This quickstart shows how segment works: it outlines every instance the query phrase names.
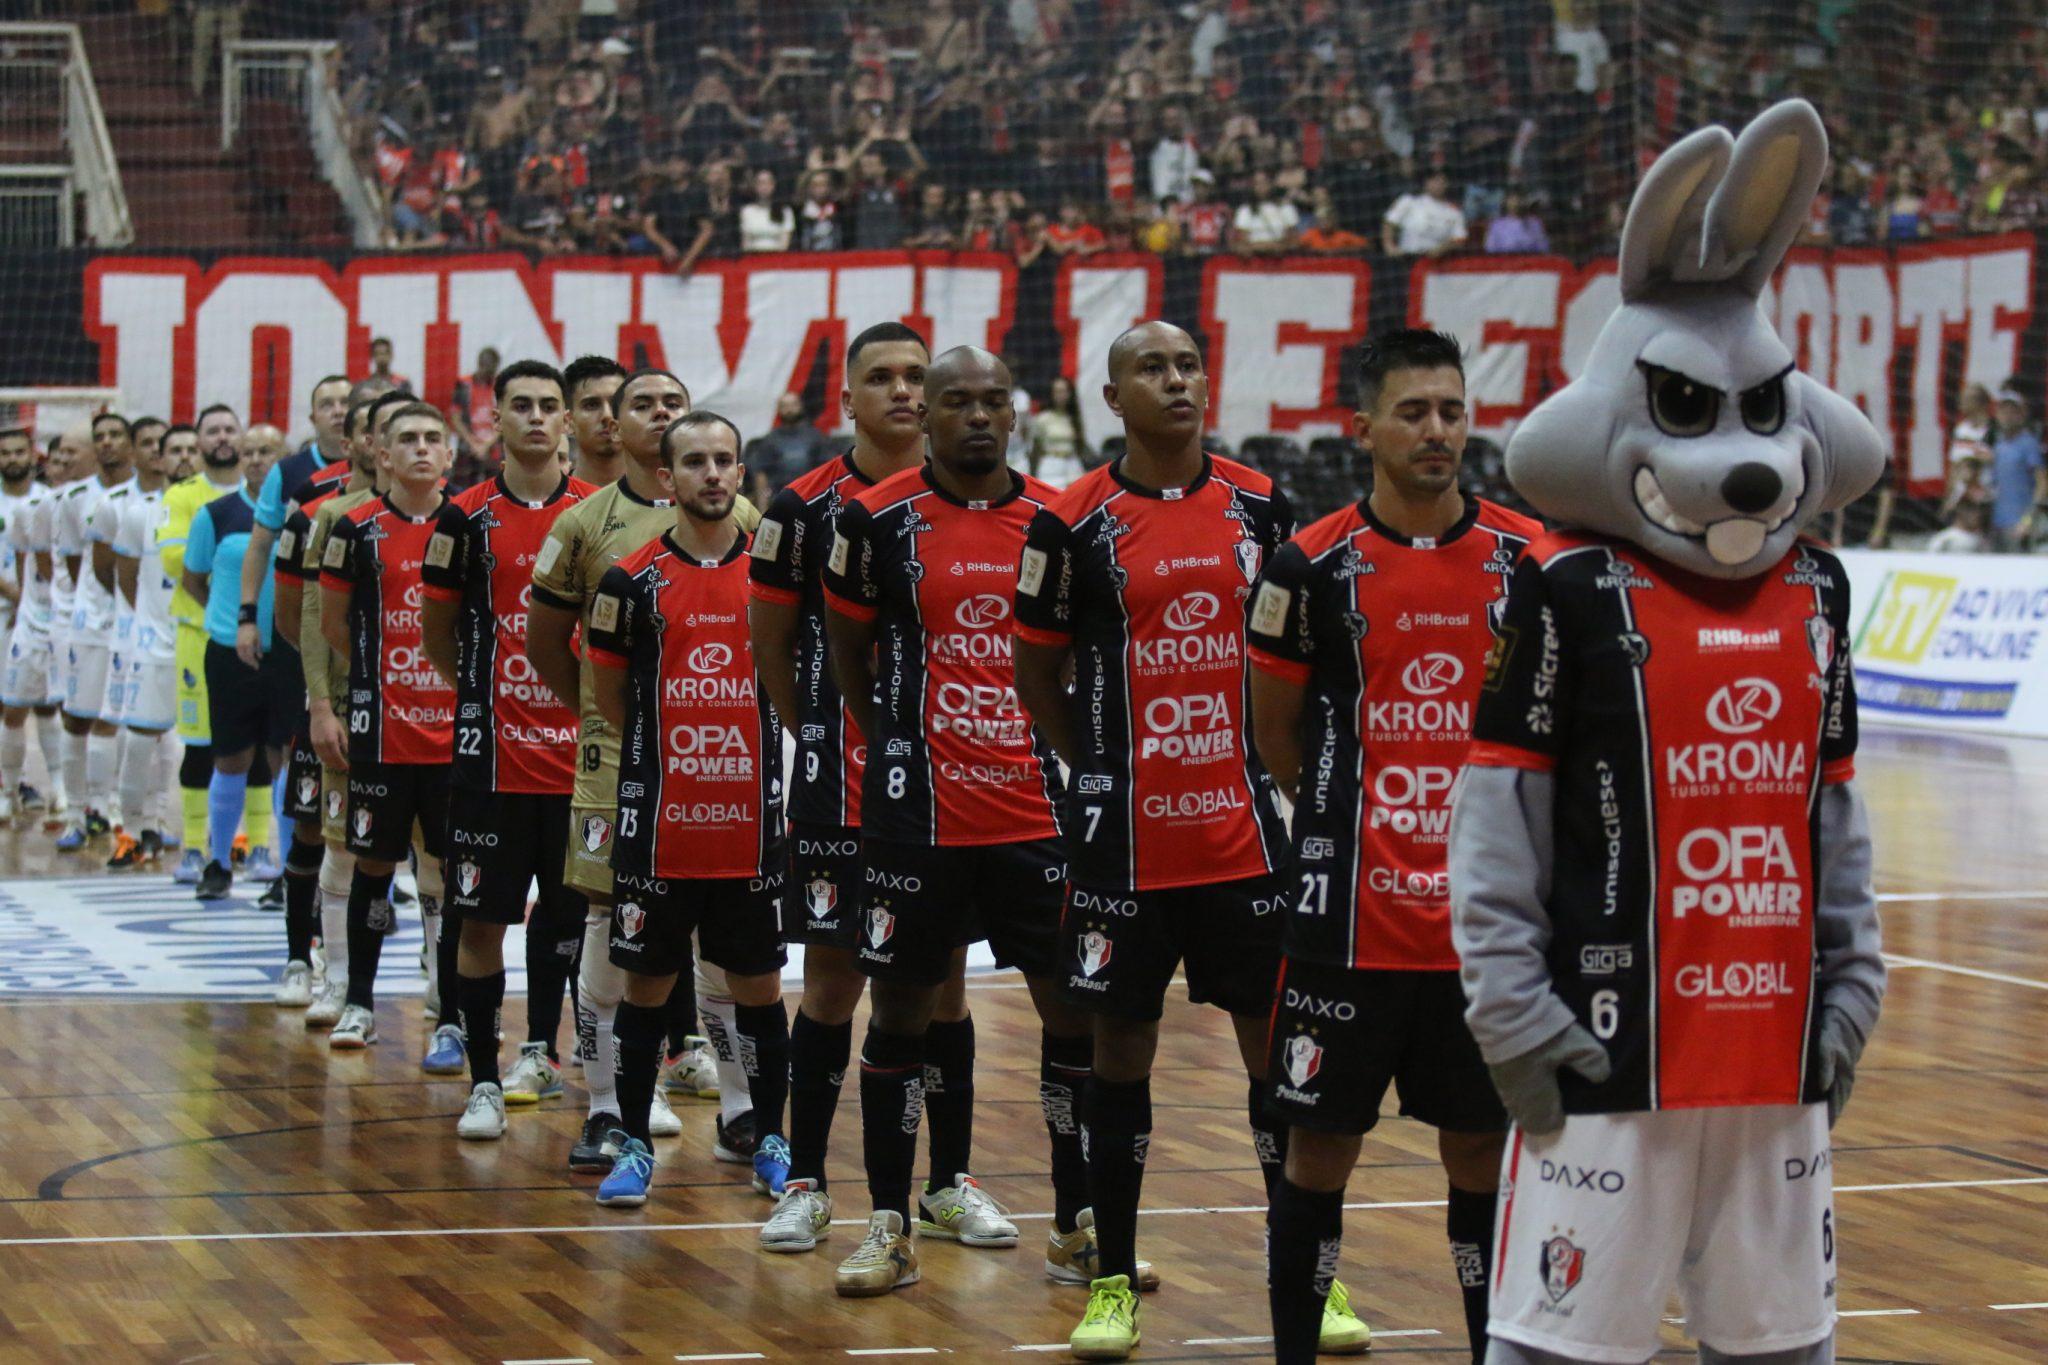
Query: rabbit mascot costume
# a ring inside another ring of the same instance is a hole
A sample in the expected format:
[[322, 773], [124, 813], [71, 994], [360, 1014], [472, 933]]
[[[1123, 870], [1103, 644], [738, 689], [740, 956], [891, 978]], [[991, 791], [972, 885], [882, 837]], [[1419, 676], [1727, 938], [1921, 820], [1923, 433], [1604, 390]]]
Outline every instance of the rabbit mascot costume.
[[1801, 530], [1871, 487], [1885, 461], [1878, 435], [1856, 407], [1802, 374], [1758, 302], [1806, 214], [1827, 165], [1826, 134], [1812, 106], [1794, 100], [1769, 109], [1735, 138], [1718, 127], [1691, 134], [1655, 162], [1631, 203], [1619, 256], [1620, 307], [1598, 338], [1582, 375], [1540, 404], [1507, 444], [1507, 474], [1532, 505], [1564, 527], [1529, 546], [1504, 600], [1449, 839], [1453, 921], [1473, 1030], [1515, 1125], [1503, 1171], [1487, 1360], [1508, 1365], [1648, 1361], [1670, 1289], [1679, 1288], [1702, 1360], [1796, 1365], [1832, 1361], [1836, 1274], [1829, 1132], [1879, 1012], [1884, 984], [1866, 815], [1852, 783], [1856, 736], [1847, 578], [1838, 560]]

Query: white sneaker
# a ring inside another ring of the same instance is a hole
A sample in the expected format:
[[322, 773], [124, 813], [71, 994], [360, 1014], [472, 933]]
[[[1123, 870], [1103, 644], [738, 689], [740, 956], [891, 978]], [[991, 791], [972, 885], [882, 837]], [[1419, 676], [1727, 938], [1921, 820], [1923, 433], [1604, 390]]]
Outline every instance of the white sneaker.
[[306, 1027], [310, 1029], [323, 1027], [332, 1028], [339, 1020], [345, 1002], [347, 979], [329, 976], [322, 985], [317, 997], [312, 1003], [305, 1017]]
[[505, 1075], [503, 1089], [505, 1103], [513, 1105], [537, 1104], [544, 1099], [562, 1095], [561, 1066], [547, 1057], [545, 1042], [530, 1042], [522, 1045], [518, 1059]]
[[779, 1253], [801, 1253], [814, 1249], [819, 1240], [829, 1235], [832, 1209], [832, 1202], [828, 1193], [816, 1189], [814, 1180], [793, 1179], [788, 1181], [770, 1217], [762, 1228], [758, 1238], [764, 1251]]
[[12, 794], [0, 792], [0, 824], [10, 824], [16, 812], [16, 801]]
[[1012, 1247], [1017, 1245], [1019, 1234], [1016, 1225], [1005, 1216], [1006, 1210], [983, 1190], [971, 1174], [959, 1173], [954, 1186], [919, 1196], [920, 1236], [954, 1240], [973, 1247]]
[[328, 973], [327, 957], [324, 946], [315, 941], [311, 949], [310, 964], [312, 971], [312, 987], [316, 997], [324, 988]]
[[274, 1003], [281, 1008], [306, 1008], [312, 1004], [313, 998], [311, 968], [306, 962], [294, 960], [288, 963], [281, 982], [274, 995]]
[[338, 1050], [357, 1050], [376, 1042], [377, 1038], [374, 1016], [370, 1010], [353, 1004], [345, 1004], [336, 1025], [329, 1035], [330, 1048]]
[[507, 1124], [501, 1086], [488, 1082], [482, 1082], [475, 1085], [464, 1112], [458, 1122], [456, 1135], [463, 1140], [496, 1140], [503, 1137]]
[[681, 1136], [682, 1123], [669, 1104], [661, 1088], [657, 1086], [653, 1094], [649, 1120], [649, 1132], [652, 1137], [665, 1138]]
[[685, 1039], [685, 1049], [673, 1059], [664, 1061], [662, 1071], [662, 1087], [671, 1094], [689, 1095], [699, 1099], [717, 1099], [720, 1094], [715, 1055], [708, 1040], [700, 1036], [691, 1035]]

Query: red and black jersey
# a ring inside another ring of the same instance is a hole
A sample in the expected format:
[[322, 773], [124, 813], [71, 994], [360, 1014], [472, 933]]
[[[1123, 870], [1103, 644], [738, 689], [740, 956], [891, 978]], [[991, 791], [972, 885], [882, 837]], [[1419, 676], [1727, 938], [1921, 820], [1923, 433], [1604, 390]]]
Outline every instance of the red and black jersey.
[[557, 516], [598, 489], [567, 476], [544, 502], [528, 503], [513, 495], [500, 475], [461, 492], [444, 505], [421, 569], [426, 597], [460, 605], [452, 781], [467, 790], [568, 795], [573, 788], [579, 718], [539, 676], [526, 653], [525, 642], [535, 560]]
[[286, 489], [287, 507], [307, 510], [321, 498], [346, 487], [354, 472], [352, 462], [343, 458], [316, 469], [295, 487]]
[[365, 502], [336, 521], [322, 552], [321, 586], [348, 592], [350, 760], [395, 764], [446, 764], [451, 752], [455, 694], [422, 650], [423, 604], [422, 564], [441, 509], [414, 520], [398, 510], [385, 495]]
[[1058, 495], [1050, 485], [1013, 473], [1011, 491], [996, 501], [963, 502], [940, 490], [927, 465], [888, 478], [842, 506], [823, 581], [830, 609], [876, 624], [881, 693], [864, 782], [863, 835], [917, 845], [983, 845], [1046, 839], [1060, 833], [1056, 810], [1062, 794], [1054, 756], [1019, 704], [1014, 685], [1012, 607], [1019, 556], [1031, 518]]
[[1248, 633], [1253, 666], [1306, 688], [1302, 764], [1292, 823], [1297, 899], [1286, 929], [1285, 951], [1298, 960], [1365, 969], [1457, 970], [1450, 932], [1447, 852], [1452, 788], [1464, 762], [1493, 626], [1519, 553], [1542, 531], [1537, 522], [1470, 497], [1460, 520], [1442, 537], [1417, 541], [1389, 528], [1362, 502], [1322, 518], [1287, 543], [1266, 568], [1254, 598]]
[[1562, 1072], [1567, 1109], [1577, 1113], [1818, 1101], [1815, 894], [1820, 786], [1851, 778], [1856, 738], [1847, 574], [1829, 550], [1803, 540], [1767, 573], [1737, 582], [1700, 577], [1659, 562], [1624, 541], [1553, 533], [1535, 541], [1516, 570], [1481, 695], [1470, 762], [1555, 773], [1555, 859], [1546, 908], [1553, 924], [1548, 959], [1558, 994], [1611, 1052], [1613, 1076], [1598, 1086]]
[[750, 592], [763, 600], [801, 608], [796, 672], [802, 712], [797, 718], [797, 766], [789, 802], [789, 818], [806, 824], [856, 826], [862, 824], [862, 782], [867, 746], [842, 701], [830, 671], [825, 633], [822, 576], [842, 505], [874, 485], [859, 471], [850, 452], [798, 477], [772, 498], [753, 539]]
[[626, 670], [626, 722], [621, 741], [614, 870], [630, 876], [687, 879], [756, 878], [781, 865], [784, 855], [781, 808], [782, 734], [775, 706], [759, 688], [748, 626], [747, 538], [743, 532], [723, 560], [704, 563], [682, 552], [666, 532], [607, 570], [593, 598], [587, 652], [594, 666]]
[[278, 535], [272, 566], [282, 587], [285, 579], [292, 580], [295, 586], [311, 582], [314, 576], [303, 563], [304, 552], [311, 525], [309, 509], [302, 507], [291, 510]]
[[1262, 475], [1227, 460], [1206, 458], [1200, 475], [1183, 489], [1152, 490], [1124, 479], [1119, 461], [1083, 476], [1033, 517], [1019, 567], [1015, 633], [1029, 643], [1072, 647], [1075, 661], [1075, 719], [1083, 750], [1069, 779], [1067, 826], [1072, 880], [1091, 889], [1145, 890], [1233, 881], [1274, 872], [1285, 862], [1287, 839], [1271, 780], [1250, 744], [1244, 638], [1246, 607], [1259, 572], [1293, 530], [1286, 498]]

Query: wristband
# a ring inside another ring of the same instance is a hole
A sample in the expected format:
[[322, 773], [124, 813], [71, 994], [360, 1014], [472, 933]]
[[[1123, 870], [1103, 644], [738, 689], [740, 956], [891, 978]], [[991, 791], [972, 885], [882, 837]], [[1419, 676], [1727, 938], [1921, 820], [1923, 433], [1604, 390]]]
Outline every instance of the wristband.
[[244, 603], [239, 607], [238, 623], [242, 625], [258, 625], [258, 605], [251, 603]]

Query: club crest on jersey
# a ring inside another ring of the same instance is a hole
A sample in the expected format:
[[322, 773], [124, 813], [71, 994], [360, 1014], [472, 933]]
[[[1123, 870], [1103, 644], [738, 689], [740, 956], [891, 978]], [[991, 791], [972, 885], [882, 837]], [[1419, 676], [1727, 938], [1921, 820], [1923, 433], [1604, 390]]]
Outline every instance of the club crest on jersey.
[[822, 918], [832, 913], [836, 908], [838, 898], [836, 885], [821, 876], [809, 881], [806, 887], [808, 912], [812, 918]]
[[1651, 652], [1651, 644], [1646, 636], [1637, 632], [1626, 632], [1619, 637], [1619, 641], [1632, 666], [1640, 668], [1646, 664]]
[[1559, 1234], [1544, 1241], [1540, 1249], [1540, 1270], [1543, 1277], [1545, 1291], [1553, 1305], [1560, 1303], [1582, 1279], [1585, 1253], [1567, 1237]]
[[1239, 541], [1234, 548], [1235, 558], [1242, 577], [1247, 585], [1254, 583], [1257, 579], [1262, 559], [1262, 550], [1257, 542], [1247, 538]]
[[1284, 1065], [1291, 1084], [1297, 1089], [1307, 1086], [1319, 1073], [1325, 1049], [1307, 1034], [1299, 1034], [1290, 1039], [1285, 1048]]
[[1113, 942], [1100, 930], [1091, 930], [1080, 939], [1079, 950], [1080, 965], [1084, 976], [1093, 977], [1111, 960], [1113, 952]]
[[464, 896], [473, 895], [480, 881], [480, 869], [476, 863], [466, 860], [456, 867], [456, 882], [458, 890]]
[[629, 902], [619, 905], [617, 911], [621, 932], [628, 938], [638, 937], [644, 925], [645, 915], [643, 908], [639, 904]]
[[600, 814], [589, 814], [584, 817], [581, 827], [581, 838], [587, 852], [594, 854], [600, 851], [610, 840], [612, 832], [611, 822]]
[[1488, 604], [1486, 613], [1487, 623], [1490, 631], [1497, 636], [1506, 618], [1507, 598], [1499, 595]]
[[340, 820], [343, 809], [344, 795], [339, 789], [326, 793], [326, 813], [330, 819]]
[[300, 778], [298, 785], [298, 799], [301, 807], [312, 806], [317, 802], [319, 793], [319, 781], [316, 776], [306, 775]]
[[866, 913], [868, 937], [872, 948], [879, 949], [893, 936], [897, 917], [879, 905], [869, 907]]
[[1807, 640], [1817, 667], [1824, 674], [1830, 669], [1835, 652], [1835, 630], [1823, 616], [1815, 615], [1807, 618], [1805, 623]]
[[355, 837], [359, 840], [367, 839], [372, 825], [373, 819], [371, 810], [366, 807], [359, 807], [353, 813], [352, 819]]

